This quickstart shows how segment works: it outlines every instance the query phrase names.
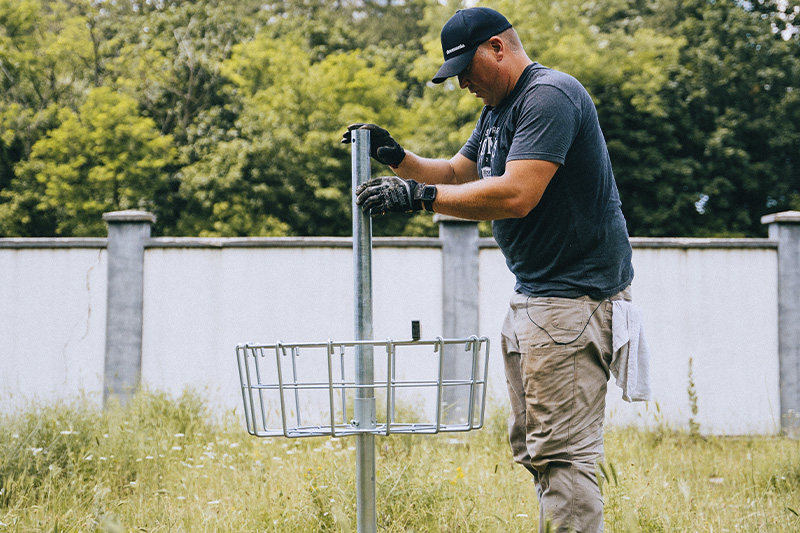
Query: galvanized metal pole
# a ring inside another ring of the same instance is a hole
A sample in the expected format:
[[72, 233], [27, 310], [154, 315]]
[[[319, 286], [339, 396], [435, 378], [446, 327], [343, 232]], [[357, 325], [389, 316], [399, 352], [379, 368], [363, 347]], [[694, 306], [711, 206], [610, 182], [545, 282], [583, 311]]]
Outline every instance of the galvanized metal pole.
[[[371, 340], [373, 335], [372, 326], [371, 236], [371, 219], [360, 210], [353, 195], [352, 205], [353, 228], [355, 336], [356, 340]], [[357, 434], [356, 449], [357, 528], [358, 533], [373, 533], [377, 532], [376, 507], [375, 461], [374, 434]], [[377, 423], [374, 390], [374, 375], [373, 346], [356, 346], [356, 396], [354, 400], [355, 425], [360, 429], [374, 429]], [[356, 129], [352, 133], [352, 190], [370, 178], [370, 145], [369, 130]]]

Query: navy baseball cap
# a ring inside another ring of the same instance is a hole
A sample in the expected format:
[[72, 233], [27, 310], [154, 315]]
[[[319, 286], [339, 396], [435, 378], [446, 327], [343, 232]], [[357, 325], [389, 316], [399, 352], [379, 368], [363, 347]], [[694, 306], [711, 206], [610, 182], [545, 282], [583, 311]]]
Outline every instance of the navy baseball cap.
[[445, 62], [432, 80], [435, 83], [441, 83], [450, 77], [458, 75], [468, 66], [473, 57], [478, 46], [498, 34], [512, 27], [508, 20], [500, 12], [482, 6], [457, 11], [444, 26], [441, 33], [442, 48]]

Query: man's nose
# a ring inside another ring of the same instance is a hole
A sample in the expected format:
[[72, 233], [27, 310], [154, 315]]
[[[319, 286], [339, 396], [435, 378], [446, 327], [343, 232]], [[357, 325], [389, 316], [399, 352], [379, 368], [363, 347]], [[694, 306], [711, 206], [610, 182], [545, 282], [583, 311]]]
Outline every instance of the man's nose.
[[459, 73], [458, 76], [459, 85], [461, 89], [465, 89], [467, 87], [468, 83], [468, 77], [463, 74], [465, 73]]

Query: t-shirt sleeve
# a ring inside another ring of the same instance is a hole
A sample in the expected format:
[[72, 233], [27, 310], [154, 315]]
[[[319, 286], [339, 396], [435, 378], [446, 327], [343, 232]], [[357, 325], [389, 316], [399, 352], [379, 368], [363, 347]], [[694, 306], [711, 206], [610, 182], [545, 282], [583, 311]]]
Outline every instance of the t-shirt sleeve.
[[581, 121], [580, 109], [571, 98], [560, 89], [551, 85], [540, 85], [528, 93], [518, 111], [519, 113], [512, 142], [506, 161], [529, 159], [543, 160], [563, 164], [566, 158], [567, 153], [578, 133]]
[[479, 152], [481, 132], [484, 119], [488, 109], [485, 106], [475, 128], [467, 141], [459, 151], [459, 153], [463, 155], [472, 161], [477, 161]]

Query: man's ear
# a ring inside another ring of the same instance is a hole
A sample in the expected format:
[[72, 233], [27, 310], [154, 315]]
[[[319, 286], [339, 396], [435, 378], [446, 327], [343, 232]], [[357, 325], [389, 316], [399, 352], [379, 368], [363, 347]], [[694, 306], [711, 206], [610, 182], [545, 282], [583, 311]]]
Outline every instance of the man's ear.
[[498, 61], [502, 59], [505, 53], [506, 49], [505, 43], [503, 41], [499, 36], [494, 36], [488, 40], [488, 46], [489, 50], [495, 58]]

